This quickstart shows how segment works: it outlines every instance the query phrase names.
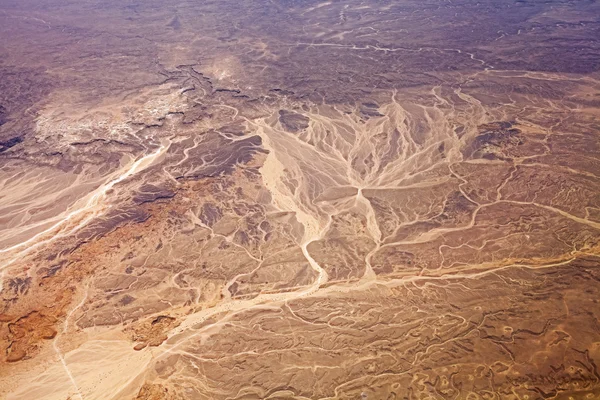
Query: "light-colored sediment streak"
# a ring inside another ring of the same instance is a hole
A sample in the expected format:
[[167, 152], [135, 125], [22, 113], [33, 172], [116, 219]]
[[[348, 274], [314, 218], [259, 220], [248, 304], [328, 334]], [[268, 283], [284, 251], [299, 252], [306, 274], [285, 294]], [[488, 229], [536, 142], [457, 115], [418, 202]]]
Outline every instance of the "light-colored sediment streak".
[[308, 245], [313, 242], [322, 239], [325, 230], [318, 219], [309, 213], [311, 212], [301, 205], [301, 201], [297, 198], [298, 194], [290, 193], [288, 188], [283, 187], [283, 180], [286, 166], [278, 159], [276, 151], [272, 145], [269, 136], [265, 132], [263, 128], [260, 127], [256, 130], [262, 139], [263, 146], [269, 152], [263, 165], [260, 170], [264, 185], [268, 189], [271, 194], [273, 204], [281, 211], [293, 212], [297, 219], [304, 229], [301, 246], [304, 255], [313, 269], [317, 272], [318, 276], [315, 286], [318, 287], [327, 282], [327, 273], [308, 252]]
[[89, 221], [97, 216], [107, 208], [103, 203], [107, 194], [114, 186], [136, 174], [150, 166], [166, 152], [169, 146], [170, 142], [166, 140], [157, 150], [138, 159], [115, 173], [115, 177], [86, 196], [74, 204], [73, 209], [68, 212], [62, 219], [47, 229], [39, 233], [27, 240], [11, 247], [0, 249], [0, 255], [7, 254], [5, 261], [0, 267], [0, 269], [4, 269], [23, 256], [41, 245], [49, 242], [57, 238], [69, 235], [86, 225]]
[[285, 169], [290, 167], [283, 164], [277, 156], [274, 148], [271, 144], [269, 136], [265, 133], [263, 128], [259, 127], [257, 132], [262, 139], [263, 146], [269, 153], [263, 165], [260, 170], [264, 185], [268, 189], [272, 196], [273, 203], [279, 210], [291, 212], [295, 214], [298, 221], [304, 228], [304, 234], [301, 242], [312, 241], [321, 229], [320, 222], [303, 207], [301, 201], [295, 197], [294, 193], [290, 193], [289, 189], [283, 186], [283, 180], [286, 176]]
[[66, 362], [63, 354], [59, 347], [58, 340], [63, 335], [68, 331], [69, 321], [72, 316], [79, 308], [83, 306], [88, 297], [89, 289], [88, 285], [86, 287], [85, 294], [81, 300], [66, 316], [61, 334], [57, 334], [53, 342], [53, 347], [69, 379], [76, 391], [76, 395], [79, 399], [83, 400], [83, 396], [80, 390], [75, 378], [69, 368]]
[[380, 249], [382, 234], [378, 224], [372, 204], [366, 199], [362, 193], [362, 188], [358, 190], [357, 197], [357, 203], [363, 205], [365, 209], [364, 213], [365, 213], [367, 220], [367, 230], [370, 234], [376, 245], [365, 257], [365, 272], [362, 279], [368, 280], [372, 280], [376, 279], [376, 275], [372, 268], [371, 261], [372, 256]]

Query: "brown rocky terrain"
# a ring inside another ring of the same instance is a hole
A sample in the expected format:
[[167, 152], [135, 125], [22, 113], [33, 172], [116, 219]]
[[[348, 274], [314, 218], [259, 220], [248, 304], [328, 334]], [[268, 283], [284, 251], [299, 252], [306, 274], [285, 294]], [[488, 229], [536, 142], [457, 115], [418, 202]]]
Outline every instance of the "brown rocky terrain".
[[482, 0], [217, 1], [130, 2], [7, 0], [0, 7], [0, 399], [248, 399], [600, 399], [600, 4], [596, 1]]

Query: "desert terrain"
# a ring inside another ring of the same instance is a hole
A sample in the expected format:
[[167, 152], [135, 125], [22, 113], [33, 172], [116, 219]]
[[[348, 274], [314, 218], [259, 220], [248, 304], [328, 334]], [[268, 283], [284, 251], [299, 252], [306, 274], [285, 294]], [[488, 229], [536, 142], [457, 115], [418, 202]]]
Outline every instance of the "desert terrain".
[[600, 399], [600, 2], [593, 0], [501, 0], [193, 1], [3, 0], [0, 9], [0, 398], [8, 400], [359, 399], [466, 399], [471, 400]]

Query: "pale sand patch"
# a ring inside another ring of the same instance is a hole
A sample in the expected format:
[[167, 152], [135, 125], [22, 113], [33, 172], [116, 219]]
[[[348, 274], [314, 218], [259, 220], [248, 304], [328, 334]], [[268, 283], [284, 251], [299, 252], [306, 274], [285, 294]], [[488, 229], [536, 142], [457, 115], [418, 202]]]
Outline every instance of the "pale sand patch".
[[[29, 382], [6, 396], [8, 400], [24, 400], [29, 399], [63, 400], [69, 397], [78, 398], [78, 392], [86, 400], [111, 398], [117, 395], [123, 387], [127, 387], [131, 382], [131, 371], [142, 371], [150, 361], [152, 356], [150, 351], [137, 352], [133, 350], [130, 342], [126, 340], [94, 340], [84, 344], [80, 348], [65, 354], [65, 363], [78, 387], [74, 388], [63, 366], [58, 360], [38, 374], [27, 373], [22, 377], [14, 377], [14, 381]], [[30, 379], [24, 380], [26, 374]]]

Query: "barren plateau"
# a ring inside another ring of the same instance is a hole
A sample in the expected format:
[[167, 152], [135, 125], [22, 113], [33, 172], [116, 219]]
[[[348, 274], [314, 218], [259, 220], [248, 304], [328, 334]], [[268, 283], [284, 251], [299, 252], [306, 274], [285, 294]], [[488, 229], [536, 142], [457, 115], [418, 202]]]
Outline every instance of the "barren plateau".
[[500, 0], [194, 1], [2, 0], [0, 8], [0, 398], [9, 400], [358, 399], [362, 400], [463, 399], [473, 400], [600, 399], [600, 3], [595, 0]]

